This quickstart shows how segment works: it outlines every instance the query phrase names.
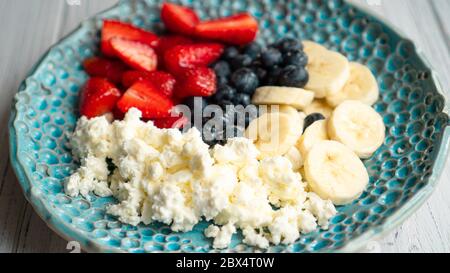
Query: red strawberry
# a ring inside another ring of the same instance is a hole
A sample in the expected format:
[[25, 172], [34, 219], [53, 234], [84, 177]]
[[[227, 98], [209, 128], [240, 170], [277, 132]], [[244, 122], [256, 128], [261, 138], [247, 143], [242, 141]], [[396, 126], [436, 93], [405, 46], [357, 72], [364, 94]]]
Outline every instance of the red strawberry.
[[83, 64], [85, 70], [90, 76], [95, 77], [101, 77], [106, 78], [110, 81], [117, 84], [121, 82], [123, 73], [128, 69], [122, 62], [115, 60], [111, 60], [99, 57], [91, 57], [93, 58], [86, 59]]
[[197, 25], [195, 31], [196, 36], [207, 39], [212, 39], [225, 42], [230, 44], [243, 45], [247, 44], [253, 41], [256, 37], [258, 30], [258, 24], [256, 20], [250, 15], [246, 13], [235, 15], [230, 17], [207, 21], [205, 21]]
[[110, 82], [103, 78], [94, 78], [89, 79], [84, 86], [81, 94], [80, 103], [80, 114], [90, 118], [96, 117], [112, 111], [117, 102], [121, 96], [121, 92]]
[[159, 54], [164, 55], [165, 52], [169, 49], [175, 46], [180, 45], [184, 45], [191, 44], [193, 43], [192, 39], [179, 35], [167, 35], [169, 36], [164, 36], [160, 37], [157, 48], [156, 49], [158, 53]]
[[166, 51], [164, 56], [164, 60], [165, 68], [172, 73], [176, 75], [181, 72], [184, 68], [188, 68], [208, 66], [219, 58], [224, 50], [224, 46], [220, 44], [214, 43], [201, 43], [203, 44], [180, 45], [174, 47]]
[[170, 74], [166, 72], [160, 71], [144, 72], [146, 71], [128, 71], [123, 74], [122, 80], [122, 84], [126, 89], [132, 85], [136, 82], [144, 79], [150, 81], [156, 87], [164, 94], [169, 97], [172, 97], [174, 87], [176, 82], [175, 78]]
[[157, 45], [158, 37], [153, 33], [136, 27], [130, 24], [114, 20], [104, 20], [103, 25], [101, 36], [101, 49], [102, 53], [108, 56], [114, 56], [114, 52], [112, 48], [110, 43], [111, 39], [116, 38], [120, 38], [139, 42], [153, 47]]
[[145, 71], [152, 71], [156, 69], [158, 61], [157, 56], [154, 50], [149, 46], [145, 44], [138, 42], [116, 38], [111, 39], [111, 45], [117, 57], [118, 57], [127, 64], [132, 67], [138, 70]]
[[179, 98], [194, 96], [210, 96], [216, 92], [216, 76], [215, 71], [211, 69], [206, 67], [197, 67], [199, 68], [186, 69], [180, 74], [177, 80], [176, 91], [175, 95]]
[[172, 116], [166, 118], [156, 119], [153, 121], [155, 126], [161, 129], [170, 128], [174, 128], [179, 129], [184, 127], [189, 121], [185, 116], [173, 117]]
[[122, 97], [117, 103], [117, 107], [121, 112], [126, 113], [130, 108], [135, 107], [142, 112], [142, 117], [148, 119], [169, 117], [173, 104], [171, 100], [166, 96], [159, 91], [152, 83], [146, 80], [141, 80], [132, 85], [125, 93]]
[[200, 21], [200, 20], [195, 11], [189, 8], [182, 6], [174, 4], [168, 3], [164, 3], [161, 10], [161, 18], [165, 25], [167, 29], [173, 32], [183, 34], [190, 35], [194, 33], [195, 27]]

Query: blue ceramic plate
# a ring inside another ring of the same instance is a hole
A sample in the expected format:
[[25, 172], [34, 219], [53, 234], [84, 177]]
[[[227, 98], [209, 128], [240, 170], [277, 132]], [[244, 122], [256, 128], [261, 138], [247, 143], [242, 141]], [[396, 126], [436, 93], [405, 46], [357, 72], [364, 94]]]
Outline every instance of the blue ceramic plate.
[[[316, 41], [344, 54], [351, 60], [367, 64], [377, 77], [381, 92], [380, 100], [373, 106], [383, 117], [388, 128], [385, 143], [374, 156], [365, 162], [371, 177], [369, 186], [360, 198], [349, 205], [339, 208], [327, 231], [323, 230], [304, 235], [294, 244], [287, 246], [273, 246], [268, 251], [304, 252], [355, 251], [374, 237], [379, 236], [399, 224], [421, 205], [431, 193], [441, 174], [448, 152], [450, 136], [448, 113], [449, 107], [432, 70], [413, 44], [385, 23], [363, 11], [340, 0], [321, 1], [229, 0], [217, 0], [203, 1], [181, 0], [182, 4], [194, 7], [203, 19], [233, 14], [240, 11], [250, 11], [259, 21], [261, 30], [258, 39], [263, 43], [270, 43], [283, 36], [299, 37]], [[123, 224], [105, 213], [105, 205], [115, 202], [114, 198], [100, 198], [92, 196], [89, 201], [82, 198], [68, 198], [63, 191], [63, 181], [77, 166], [71, 155], [66, 134], [73, 131], [78, 116], [77, 105], [80, 88], [87, 79], [81, 65], [82, 60], [97, 53], [102, 18], [117, 18], [157, 32], [163, 28], [159, 17], [161, 0], [125, 1], [85, 22], [77, 29], [50, 49], [36, 65], [22, 84], [15, 98], [9, 128], [10, 132], [11, 160], [27, 199], [47, 224], [65, 239], [78, 241], [86, 251], [119, 252], [123, 251], [134, 252], [213, 252], [210, 240], [205, 238], [202, 231], [208, 223], [200, 223], [189, 233], [174, 233], [166, 226], [159, 224], [134, 227]], [[231, 247], [224, 251], [254, 251], [254, 249], [242, 244], [240, 234], [233, 236]]]

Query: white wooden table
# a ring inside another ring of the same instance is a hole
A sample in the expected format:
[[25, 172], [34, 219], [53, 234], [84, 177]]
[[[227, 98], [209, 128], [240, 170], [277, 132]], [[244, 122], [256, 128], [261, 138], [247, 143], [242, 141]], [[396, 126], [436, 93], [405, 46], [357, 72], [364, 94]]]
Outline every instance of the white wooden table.
[[[1, 124], [0, 151], [0, 176], [0, 252], [67, 252], [66, 247], [67, 243], [48, 228], [25, 200], [9, 162], [7, 123], [12, 99], [21, 81], [31, 67], [47, 49], [61, 37], [71, 31], [85, 18], [114, 4], [117, 0], [41, 0], [37, 1], [21, 0], [0, 0], [0, 119]], [[450, 0], [352, 0], [372, 10], [398, 27], [421, 48], [439, 74], [445, 91], [450, 92]], [[369, 250], [378, 250], [384, 252], [450, 252], [450, 163], [448, 161], [439, 185], [433, 195], [417, 212], [398, 228], [384, 238], [370, 244]]]

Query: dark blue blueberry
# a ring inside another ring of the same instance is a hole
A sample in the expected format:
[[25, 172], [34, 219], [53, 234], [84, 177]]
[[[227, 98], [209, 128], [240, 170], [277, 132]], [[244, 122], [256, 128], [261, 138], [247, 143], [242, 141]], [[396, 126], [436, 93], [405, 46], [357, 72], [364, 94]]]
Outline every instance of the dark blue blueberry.
[[243, 105], [245, 107], [251, 104], [251, 99], [250, 95], [243, 93], [238, 93], [234, 99], [233, 101], [235, 105]]
[[278, 79], [280, 75], [282, 70], [280, 67], [276, 66], [274, 66], [267, 72], [267, 76], [265, 77], [264, 84], [267, 85], [276, 85], [278, 81]]
[[246, 108], [247, 112], [245, 116], [245, 127], [249, 127], [248, 126], [252, 120], [256, 119], [259, 115], [259, 110], [258, 106], [253, 106], [255, 107], [248, 107], [247, 110]]
[[231, 72], [231, 70], [229, 64], [225, 61], [221, 60], [223, 61], [219, 61], [213, 65], [213, 68], [215, 72], [218, 77], [228, 77]]
[[315, 122], [320, 120], [324, 120], [326, 118], [320, 113], [312, 113], [305, 118], [304, 123], [304, 131], [311, 125]]
[[284, 66], [293, 65], [305, 67], [306, 66], [308, 62], [308, 58], [306, 54], [302, 51], [288, 51], [284, 56]]
[[278, 85], [282, 86], [295, 87], [304, 87], [308, 81], [309, 77], [308, 73], [304, 67], [301, 67], [293, 65], [289, 65], [282, 69], [281, 73], [279, 76], [278, 81]]
[[281, 51], [284, 53], [291, 51], [296, 51], [301, 50], [303, 49], [303, 45], [300, 40], [299, 40], [292, 38], [287, 37], [280, 40], [276, 43], [276, 47]]
[[258, 87], [259, 83], [258, 77], [251, 69], [247, 68], [242, 68], [237, 70], [232, 74], [231, 78], [231, 82], [234, 86], [238, 92], [242, 93], [253, 94], [256, 88]]
[[222, 58], [229, 61], [236, 57], [238, 54], [239, 56], [239, 50], [235, 47], [227, 47], [224, 51], [222, 55]]
[[218, 104], [223, 101], [230, 101], [234, 98], [236, 94], [236, 90], [232, 87], [228, 85], [222, 85], [220, 86], [219, 86], [214, 96], [214, 99], [216, 102]]
[[263, 65], [267, 68], [268, 68], [272, 67], [281, 63], [283, 59], [281, 53], [278, 49], [271, 47], [261, 53], [261, 61]]
[[252, 63], [252, 59], [250, 56], [246, 55], [238, 55], [229, 61], [233, 69], [238, 69], [243, 67], [247, 67], [251, 65]]
[[261, 54], [262, 47], [258, 43], [254, 42], [248, 45], [244, 48], [244, 54], [248, 55], [249, 56], [253, 59], [254, 59], [259, 56], [260, 52]]
[[257, 76], [260, 81], [261, 82], [262, 82], [264, 78], [265, 78], [267, 74], [267, 70], [259, 66], [254, 66], [253, 64], [250, 68]]
[[217, 79], [217, 86], [221, 86], [229, 84], [228, 83], [228, 79], [229, 78], [225, 77], [218, 76]]

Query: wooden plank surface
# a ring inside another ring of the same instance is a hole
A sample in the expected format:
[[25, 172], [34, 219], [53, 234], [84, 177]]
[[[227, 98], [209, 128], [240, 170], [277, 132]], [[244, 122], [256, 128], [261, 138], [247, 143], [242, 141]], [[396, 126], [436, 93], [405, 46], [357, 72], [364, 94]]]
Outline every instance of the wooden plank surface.
[[[66, 242], [49, 229], [26, 202], [9, 163], [8, 154], [7, 125], [12, 97], [20, 82], [37, 59], [45, 52], [48, 47], [74, 28], [85, 18], [112, 5], [117, 0], [79, 0], [81, 5], [68, 5], [77, 1], [71, 0], [42, 0], [38, 1], [20, 0], [2, 0], [0, 4], [0, 32], [4, 38], [0, 46], [0, 90], [1, 94], [0, 107], [1, 136], [0, 151], [4, 156], [0, 158], [0, 252], [66, 252]], [[351, 0], [383, 17], [400, 29], [419, 46], [439, 74], [444, 90], [450, 91], [450, 12], [450, 0]], [[398, 228], [380, 240], [370, 243], [365, 251], [398, 252], [450, 252], [450, 189], [450, 162], [447, 162], [441, 181], [431, 198], [410, 218]]]

